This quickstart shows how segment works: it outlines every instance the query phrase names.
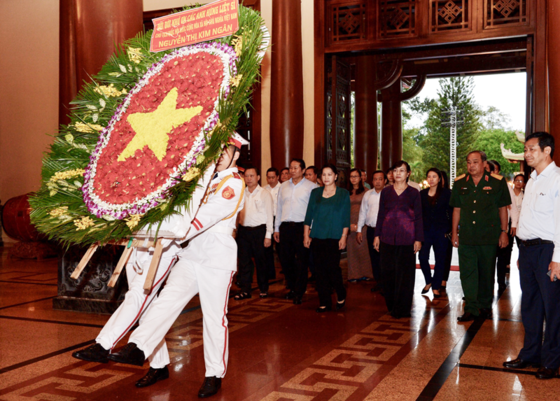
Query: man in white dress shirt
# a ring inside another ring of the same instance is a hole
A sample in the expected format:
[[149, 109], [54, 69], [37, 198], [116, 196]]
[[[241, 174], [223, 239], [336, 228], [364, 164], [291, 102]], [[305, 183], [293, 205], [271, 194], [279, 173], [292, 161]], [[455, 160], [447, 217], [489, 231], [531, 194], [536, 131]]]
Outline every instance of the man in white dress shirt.
[[293, 300], [293, 304], [302, 304], [302, 298], [306, 290], [308, 276], [307, 272], [309, 260], [309, 249], [304, 247], [304, 221], [311, 191], [319, 186], [304, 178], [305, 162], [301, 159], [293, 159], [290, 163], [290, 173], [292, 178], [282, 184], [279, 192], [274, 234], [275, 240], [280, 243], [280, 258], [286, 279], [288, 292], [284, 298]]
[[[221, 386], [221, 379], [226, 375], [229, 351], [229, 342], [227, 314], [229, 294], [233, 276], [237, 268], [237, 245], [232, 235], [236, 225], [237, 214], [243, 207], [245, 185], [237, 170], [236, 164], [241, 146], [248, 142], [236, 133], [231, 139], [218, 162], [215, 173], [211, 181], [207, 192], [187, 234], [181, 241], [190, 241], [187, 246], [178, 253], [179, 259], [173, 268], [164, 288], [144, 315], [140, 325], [130, 336], [128, 344], [119, 352], [109, 355], [108, 359], [121, 363], [142, 366], [146, 356], [150, 355], [159, 345], [176, 319], [188, 303], [195, 295], [199, 295], [203, 318], [203, 337], [204, 357], [206, 369], [204, 381], [197, 396], [204, 398], [216, 394]], [[172, 215], [170, 226], [182, 227], [187, 222], [181, 214]], [[155, 378], [164, 370], [150, 368]]]
[[279, 177], [279, 173], [277, 169], [272, 167], [267, 170], [267, 183], [269, 184], [264, 187], [265, 190], [269, 191], [273, 199], [273, 213], [275, 217], [276, 215], [277, 205], [278, 193], [280, 189]]
[[[557, 376], [560, 362], [560, 281], [555, 281], [560, 278], [560, 170], [552, 160], [554, 149], [554, 139], [550, 134], [543, 132], [535, 132], [526, 138], [524, 154], [527, 165], [534, 168], [526, 187], [516, 236], [520, 239], [519, 271], [522, 294], [521, 309], [523, 326], [525, 330], [524, 344], [517, 359], [503, 363], [505, 368], [522, 369], [531, 366], [541, 366], [535, 376], [539, 379], [549, 379]], [[543, 342], [543, 325], [546, 320], [546, 329]]]
[[[277, 208], [277, 204], [278, 194], [280, 187], [279, 179], [280, 175], [279, 171], [274, 167], [270, 167], [267, 171], [266, 177], [268, 185], [263, 188], [268, 191], [269, 191], [272, 197], [273, 201], [273, 228], [275, 221]], [[279, 252], [279, 245], [272, 237], [272, 245], [265, 249], [265, 255], [267, 263], [268, 270], [269, 280], [275, 279], [276, 275], [274, 255], [274, 247], [276, 247], [276, 251]]]
[[245, 202], [243, 210], [240, 212], [236, 240], [238, 247], [238, 280], [240, 284], [240, 292], [233, 298], [239, 300], [251, 298], [251, 288], [254, 266], [256, 266], [258, 284], [261, 298], [266, 298], [268, 294], [268, 272], [265, 254], [265, 249], [270, 247], [273, 230], [273, 199], [269, 192], [259, 185], [260, 175], [255, 166], [247, 166], [245, 170], [245, 181], [247, 186], [245, 190]]
[[382, 290], [380, 268], [380, 253], [373, 247], [373, 243], [375, 236], [375, 230], [379, 208], [380, 194], [385, 185], [386, 179], [384, 172], [380, 170], [373, 172], [373, 189], [365, 193], [360, 208], [356, 239], [359, 244], [363, 241], [362, 230], [364, 225], [367, 226], [367, 242], [371, 263], [373, 275], [376, 281], [376, 285], [370, 290], [373, 292]]

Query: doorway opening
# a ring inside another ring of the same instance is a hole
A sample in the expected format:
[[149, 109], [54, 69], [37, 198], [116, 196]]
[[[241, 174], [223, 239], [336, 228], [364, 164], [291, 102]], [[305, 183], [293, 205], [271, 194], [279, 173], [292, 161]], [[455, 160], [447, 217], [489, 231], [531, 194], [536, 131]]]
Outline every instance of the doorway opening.
[[[489, 147], [490, 158], [498, 159], [505, 167], [504, 174], [523, 170], [517, 160], [522, 144], [516, 137], [522, 138], [532, 125], [532, 59], [527, 56], [528, 38], [517, 38], [477, 44], [467, 44], [393, 50], [384, 53], [376, 52], [332, 53], [325, 56], [325, 95], [326, 159], [344, 171], [354, 167], [367, 170], [369, 177], [375, 169], [387, 169], [401, 158], [412, 163], [414, 181], [422, 183], [426, 168], [435, 166], [450, 173], [452, 169], [451, 159], [456, 160], [451, 178], [462, 174], [465, 167], [462, 161], [473, 147]], [[457, 112], [455, 159], [451, 154], [450, 128], [444, 124], [452, 109]], [[498, 98], [501, 93], [505, 100], [503, 106]]]

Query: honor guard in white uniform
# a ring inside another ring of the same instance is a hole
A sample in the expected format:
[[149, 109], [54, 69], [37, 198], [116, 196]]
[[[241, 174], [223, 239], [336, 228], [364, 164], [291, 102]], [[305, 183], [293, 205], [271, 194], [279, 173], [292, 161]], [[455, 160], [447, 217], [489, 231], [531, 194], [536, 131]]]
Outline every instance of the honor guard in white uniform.
[[[97, 337], [95, 344], [72, 354], [75, 358], [91, 362], [107, 363], [109, 354], [139, 319], [142, 323], [142, 316], [149, 308], [164, 281], [168, 276], [174, 263], [178, 258], [178, 254], [182, 249], [178, 241], [171, 239], [163, 239], [163, 251], [153, 283], [150, 290], [144, 290], [144, 284], [154, 251], [154, 248], [141, 247], [134, 249], [126, 266], [126, 275], [128, 283], [128, 291], [123, 302], [107, 322]], [[215, 165], [210, 165], [205, 173], [198, 182], [197, 187], [193, 193], [189, 207], [181, 208], [182, 219], [188, 224], [183, 223], [183, 232], [177, 232], [179, 237], [184, 236], [188, 230], [194, 216], [206, 193], [207, 188], [215, 169]], [[167, 348], [163, 338], [149, 355], [150, 365], [153, 369], [160, 370], [160, 380], [167, 377], [168, 373], [166, 367], [170, 362]], [[165, 230], [178, 231], [174, 222], [163, 221], [161, 233]], [[147, 375], [136, 383], [136, 387], [144, 387], [150, 384], [150, 375]]]
[[[219, 390], [227, 369], [229, 340], [228, 333], [227, 308], [232, 279], [237, 269], [237, 245], [232, 235], [235, 228], [237, 214], [243, 208], [245, 185], [236, 168], [240, 147], [247, 142], [239, 135], [235, 134], [222, 154], [207, 193], [192, 223], [192, 227], [183, 241], [190, 241], [187, 247], [179, 252], [179, 259], [169, 276], [165, 287], [144, 316], [140, 325], [132, 334], [127, 345], [120, 352], [109, 355], [109, 359], [118, 362], [142, 366], [147, 356], [151, 355], [159, 346], [170, 328], [183, 309], [195, 295], [199, 294], [203, 318], [203, 339], [206, 370], [205, 380], [197, 396], [202, 398], [214, 395]], [[155, 383], [163, 369], [150, 368], [153, 379], [151, 384]], [[179, 214], [176, 218], [178, 227], [184, 219]]]

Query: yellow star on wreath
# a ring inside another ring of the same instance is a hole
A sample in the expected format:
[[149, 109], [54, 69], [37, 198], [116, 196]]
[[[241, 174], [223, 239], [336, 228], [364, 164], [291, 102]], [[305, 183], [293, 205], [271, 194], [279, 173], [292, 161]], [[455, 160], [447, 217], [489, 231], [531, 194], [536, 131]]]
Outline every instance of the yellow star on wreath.
[[177, 88], [173, 88], [168, 93], [164, 99], [155, 111], [147, 113], [136, 113], [129, 115], [127, 119], [136, 133], [134, 137], [119, 156], [117, 161], [124, 161], [135, 153], [136, 150], [141, 149], [146, 145], [152, 150], [159, 161], [162, 161], [166, 154], [169, 137], [169, 133], [176, 127], [190, 120], [202, 111], [202, 106], [180, 109], [176, 109], [177, 104], [178, 92]]

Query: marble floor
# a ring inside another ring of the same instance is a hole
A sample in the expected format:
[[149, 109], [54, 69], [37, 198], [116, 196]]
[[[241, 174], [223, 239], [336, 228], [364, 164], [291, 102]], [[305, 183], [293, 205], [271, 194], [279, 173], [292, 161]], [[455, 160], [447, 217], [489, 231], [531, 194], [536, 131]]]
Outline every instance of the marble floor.
[[[494, 303], [494, 319], [463, 324], [456, 323], [456, 317], [462, 314], [462, 295], [458, 272], [451, 272], [447, 296], [439, 299], [419, 294], [424, 281], [418, 269], [412, 318], [396, 320], [387, 315], [382, 296], [370, 292], [371, 284], [364, 282], [349, 285], [346, 310], [318, 315], [315, 310], [318, 305], [317, 294], [310, 284], [302, 306], [282, 299], [285, 292], [282, 280], [275, 281], [271, 288], [271, 298], [260, 299], [255, 288], [252, 299], [229, 302], [230, 338], [230, 363], [220, 391], [212, 400], [316, 401], [323, 400], [554, 400], [559, 399], [560, 380], [539, 381], [534, 376], [535, 369], [504, 371], [502, 362], [516, 357], [523, 340], [523, 329], [520, 319], [520, 290], [517, 269], [513, 262], [508, 290]], [[133, 384], [145, 374], [148, 364], [141, 368], [111, 363], [103, 364], [89, 363], [72, 359], [71, 352], [91, 344], [109, 316], [52, 310], [52, 301], [57, 291], [57, 259], [42, 261], [8, 259], [5, 246], [0, 251], [0, 400], [194, 400], [204, 375], [201, 314], [196, 297], [179, 318], [167, 336], [172, 361], [169, 379], [139, 390]]]

